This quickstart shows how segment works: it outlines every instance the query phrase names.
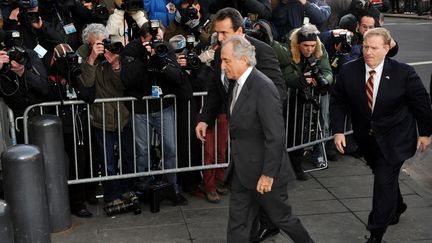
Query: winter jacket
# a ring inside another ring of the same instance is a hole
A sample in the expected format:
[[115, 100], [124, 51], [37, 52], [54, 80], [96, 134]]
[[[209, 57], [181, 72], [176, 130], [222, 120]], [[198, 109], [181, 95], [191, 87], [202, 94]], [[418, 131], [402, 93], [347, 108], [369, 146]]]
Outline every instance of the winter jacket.
[[174, 13], [169, 13], [167, 9], [167, 5], [172, 2], [178, 9], [180, 2], [181, 4], [181, 0], [144, 0], [144, 10], [147, 12], [149, 20], [153, 20], [156, 19], [160, 20], [162, 24], [166, 27], [174, 20], [175, 15], [175, 11], [172, 12]]
[[[288, 59], [284, 61], [283, 65], [287, 65], [285, 62], [289, 63], [282, 71], [284, 79], [285, 79], [289, 88], [302, 88], [307, 85], [302, 81], [303, 74], [308, 70], [303, 68], [305, 65], [305, 60], [301, 53], [297, 39], [297, 32], [301, 29], [296, 29], [290, 34], [289, 47], [287, 54]], [[314, 55], [321, 70], [324, 78], [331, 84], [333, 83], [333, 76], [331, 68], [329, 62], [328, 55], [326, 51], [324, 46], [318, 38], [316, 47]]]
[[[83, 62], [81, 65], [82, 74], [78, 77], [78, 81], [85, 87], [93, 87], [94, 85], [96, 98], [110, 98], [123, 97], [124, 86], [120, 79], [120, 71], [114, 71], [109, 63], [105, 60], [97, 59], [94, 65], [90, 65], [87, 61]], [[117, 115], [118, 111], [116, 102], [104, 103], [105, 117], [105, 129], [108, 131], [116, 131], [118, 128]], [[104, 128], [103, 119], [103, 103], [91, 104], [91, 124], [96, 127], [102, 129]], [[124, 104], [125, 103], [119, 102], [120, 122], [120, 128], [123, 128], [128, 122], [129, 113]], [[87, 45], [81, 45], [77, 51], [78, 55], [80, 55], [84, 61], [87, 59], [91, 52], [91, 46]]]

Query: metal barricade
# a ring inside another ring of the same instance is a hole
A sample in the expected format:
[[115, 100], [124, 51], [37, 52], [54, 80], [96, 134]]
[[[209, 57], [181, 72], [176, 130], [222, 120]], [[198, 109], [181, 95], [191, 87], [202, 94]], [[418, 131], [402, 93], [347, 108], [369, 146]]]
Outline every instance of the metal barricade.
[[[202, 154], [200, 163], [194, 165], [192, 158], [191, 142], [195, 133], [190, 130], [192, 122], [190, 114], [195, 111], [191, 110], [191, 101], [188, 101], [188, 107], [187, 122], [188, 126], [187, 137], [188, 161], [181, 161], [181, 164], [188, 166], [179, 166], [178, 153], [176, 148], [175, 168], [164, 168], [163, 145], [163, 136], [159, 137], [161, 147], [160, 168], [156, 169], [151, 169], [150, 143], [150, 139], [147, 139], [148, 145], [147, 171], [137, 171], [136, 124], [135, 119], [131, 119], [133, 152], [133, 172], [124, 174], [122, 153], [119, 153], [118, 160], [118, 173], [115, 175], [108, 175], [107, 168], [106, 148], [104, 145], [104, 159], [103, 163], [104, 171], [94, 171], [97, 167], [93, 157], [94, 142], [92, 139], [91, 108], [92, 104], [88, 104], [83, 101], [77, 100], [71, 100], [60, 102], [47, 102], [30, 106], [25, 111], [23, 117], [25, 142], [28, 143], [28, 120], [29, 112], [37, 110], [41, 115], [46, 113], [59, 115], [61, 109], [65, 107], [69, 107], [71, 112], [73, 131], [74, 157], [74, 164], [75, 176], [68, 181], [68, 184], [74, 184], [148, 176], [199, 170], [228, 167], [230, 155], [225, 163], [204, 164], [204, 145], [200, 145]], [[313, 106], [307, 102], [299, 105], [299, 93], [290, 91], [287, 107], [286, 130], [287, 138], [291, 137], [292, 141], [287, 140], [287, 148], [288, 152], [309, 148], [319, 143], [325, 151], [324, 143], [334, 137], [324, 135], [320, 122], [312, 122], [313, 120], [320, 121], [321, 111], [311, 112], [309, 116], [305, 115], [305, 111]], [[176, 123], [178, 118], [177, 111], [177, 105], [178, 101], [174, 95], [167, 95], [162, 98], [149, 97], [143, 97], [141, 101], [131, 97], [109, 98], [95, 100], [94, 104], [102, 104], [103, 113], [105, 114], [105, 104], [110, 103], [115, 103], [117, 108], [116, 118], [118, 122], [118, 150], [121, 151], [121, 135], [120, 114], [119, 108], [121, 103], [130, 103], [130, 117], [135, 118], [135, 106], [136, 102], [145, 102], [148, 111], [150, 100], [159, 99], [161, 112], [163, 108], [163, 102], [168, 99], [174, 99], [173, 105]], [[84, 142], [82, 133], [87, 129], [87, 144], [88, 153], [86, 156], [88, 160], [86, 176], [79, 173], [77, 157], [77, 144]], [[74, 119], [82, 109], [86, 112], [87, 117], [87, 121], [78, 121]], [[203, 105], [206, 92], [194, 93], [194, 96], [201, 99]], [[178, 147], [177, 140], [177, 127], [175, 126], [176, 147]], [[148, 138], [152, 137], [149, 131], [149, 125], [147, 121]], [[105, 116], [104, 114], [103, 125], [103, 130], [105, 130]], [[215, 157], [217, 162], [217, 148], [215, 148]], [[327, 159], [325, 158], [326, 164], [325, 168], [318, 168], [323, 169], [327, 168]], [[163, 134], [163, 124], [161, 124], [162, 129], [161, 133]], [[147, 111], [147, 118], [151, 115]], [[290, 102], [295, 102], [291, 107]], [[103, 140], [105, 144], [105, 132]], [[322, 99], [320, 94], [318, 99]], [[228, 155], [229, 153], [229, 143], [228, 146]]]

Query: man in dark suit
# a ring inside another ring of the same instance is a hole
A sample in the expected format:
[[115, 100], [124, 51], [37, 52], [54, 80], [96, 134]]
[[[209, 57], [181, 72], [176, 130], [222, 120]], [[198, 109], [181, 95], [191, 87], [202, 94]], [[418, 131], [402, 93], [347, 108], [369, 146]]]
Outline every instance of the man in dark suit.
[[301, 223], [299, 219], [291, 215], [291, 208], [288, 203], [287, 186], [289, 161], [283, 159], [285, 147], [284, 123], [282, 113], [282, 104], [276, 87], [272, 81], [256, 68], [255, 49], [243, 36], [232, 36], [222, 45], [221, 56], [221, 68], [230, 81], [228, 109], [229, 113], [229, 129], [231, 141], [231, 156], [232, 160], [227, 170], [226, 176], [231, 185], [231, 192], [227, 242], [250, 242], [250, 233], [253, 225], [253, 221], [256, 217], [260, 208], [264, 210], [272, 221], [296, 242], [313, 242], [308, 233]]
[[[276, 86], [280, 96], [281, 103], [285, 102], [287, 96], [286, 92], [287, 88], [281, 72], [279, 63], [276, 55], [271, 47], [263, 42], [248, 36], [244, 36], [243, 23], [243, 19], [239, 11], [233, 8], [225, 8], [218, 11], [215, 16], [214, 28], [217, 33], [218, 43], [223, 44], [225, 40], [234, 35], [243, 36], [255, 47], [257, 63], [256, 68], [262, 72], [273, 81]], [[195, 130], [198, 138], [205, 142], [207, 127], [213, 127], [217, 116], [222, 110], [225, 114], [227, 110], [228, 94], [228, 81], [222, 71], [220, 66], [221, 62], [221, 52], [219, 47], [215, 52], [214, 59], [214, 78], [209, 83], [208, 94], [205, 99], [201, 120], [197, 125]], [[279, 232], [279, 229], [273, 227], [264, 215], [261, 220], [260, 232], [257, 233], [257, 237], [262, 239], [266, 237]], [[218, 125], [218, 130], [227, 129], [226, 124], [222, 127]]]
[[398, 182], [399, 171], [405, 160], [413, 156], [417, 149], [421, 146], [424, 151], [428, 149], [431, 141], [430, 137], [431, 133], [432, 113], [428, 94], [420, 79], [412, 67], [385, 57], [390, 48], [391, 35], [385, 28], [375, 28], [367, 31], [364, 36], [363, 49], [363, 58], [358, 59], [343, 66], [331, 96], [330, 111], [332, 128], [335, 135], [334, 141], [339, 152], [344, 153], [345, 142], [344, 129], [344, 120], [348, 110], [351, 109], [354, 137], [364, 157], [374, 174], [374, 181], [372, 210], [369, 215], [367, 228], [372, 235], [367, 242], [381, 242], [384, 233], [388, 225], [397, 224], [402, 213], [408, 208], [403, 201]]

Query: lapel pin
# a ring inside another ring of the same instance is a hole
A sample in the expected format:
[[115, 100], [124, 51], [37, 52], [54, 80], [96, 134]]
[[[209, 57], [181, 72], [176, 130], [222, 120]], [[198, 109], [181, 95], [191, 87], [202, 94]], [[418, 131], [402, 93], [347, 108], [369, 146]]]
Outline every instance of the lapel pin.
[[388, 76], [384, 77], [388, 80], [391, 78]]

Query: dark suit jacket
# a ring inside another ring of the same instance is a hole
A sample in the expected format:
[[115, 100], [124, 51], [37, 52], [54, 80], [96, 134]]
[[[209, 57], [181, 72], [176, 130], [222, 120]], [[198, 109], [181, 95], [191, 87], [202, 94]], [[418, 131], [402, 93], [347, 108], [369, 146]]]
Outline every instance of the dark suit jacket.
[[285, 149], [284, 144], [285, 139], [284, 126], [282, 111], [282, 104], [280, 101], [278, 92], [272, 81], [261, 72], [254, 68], [244, 84], [242, 89], [233, 108], [229, 123], [229, 129], [231, 141], [231, 152], [232, 160], [226, 173], [227, 177], [235, 170], [241, 184], [245, 187], [249, 189], [255, 190], [258, 180], [261, 175], [265, 175], [274, 178], [274, 187], [286, 185], [288, 178], [289, 160], [282, 160]]
[[[344, 123], [347, 109], [351, 109], [354, 136], [366, 158], [370, 155], [369, 151], [373, 151], [371, 145], [376, 144], [386, 160], [392, 163], [399, 163], [411, 157], [416, 152], [417, 130], [420, 136], [431, 136], [432, 114], [429, 96], [422, 82], [412, 67], [389, 58], [385, 60], [373, 114], [370, 113], [367, 103], [364, 59], [360, 58], [343, 66], [331, 95], [330, 106], [331, 126], [334, 133], [342, 133], [344, 129]], [[368, 136], [370, 129], [373, 129], [374, 136]]]
[[[220, 48], [218, 48], [215, 53], [214, 62], [214, 77], [209, 83], [208, 95], [205, 97], [202, 117], [202, 121], [206, 122], [210, 127], [213, 126], [217, 115], [221, 110], [221, 104], [223, 108], [226, 113], [227, 107], [228, 97], [221, 80], [221, 69]], [[275, 53], [271, 47], [265, 43], [246, 35], [246, 39], [255, 47], [257, 63], [256, 68], [262, 72], [274, 82], [279, 92], [282, 102], [286, 101], [286, 84], [282, 76], [278, 59]]]

